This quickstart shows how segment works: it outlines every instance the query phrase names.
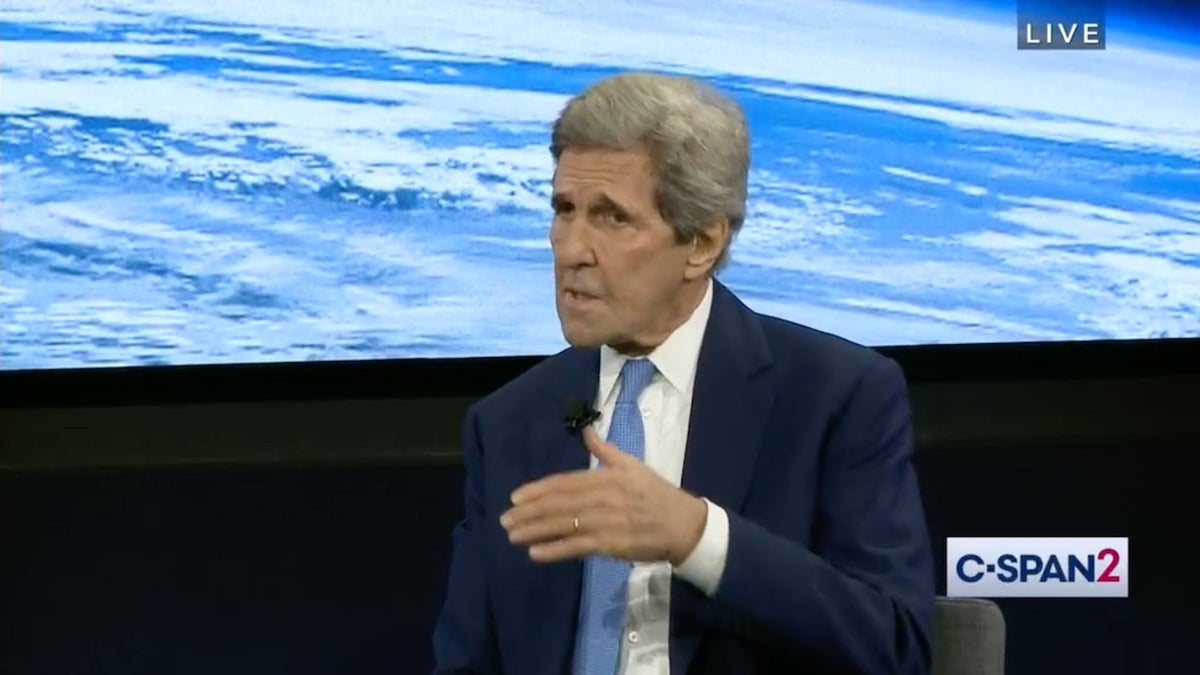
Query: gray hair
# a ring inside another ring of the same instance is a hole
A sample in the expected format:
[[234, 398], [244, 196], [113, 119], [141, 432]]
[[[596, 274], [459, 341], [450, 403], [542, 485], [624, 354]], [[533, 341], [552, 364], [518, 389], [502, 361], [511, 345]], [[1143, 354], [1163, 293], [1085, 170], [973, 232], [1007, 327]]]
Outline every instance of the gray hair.
[[[553, 125], [550, 150], [556, 164], [565, 149], [602, 148], [621, 150], [647, 150], [657, 182], [657, 206], [662, 217], [675, 228], [678, 242], [689, 243], [716, 218], [728, 219], [732, 241], [745, 219], [750, 152], [748, 128], [743, 111], [737, 103], [696, 79], [647, 73], [624, 73], [602, 80], [571, 99]], [[719, 270], [728, 260], [728, 241], [714, 268]]]

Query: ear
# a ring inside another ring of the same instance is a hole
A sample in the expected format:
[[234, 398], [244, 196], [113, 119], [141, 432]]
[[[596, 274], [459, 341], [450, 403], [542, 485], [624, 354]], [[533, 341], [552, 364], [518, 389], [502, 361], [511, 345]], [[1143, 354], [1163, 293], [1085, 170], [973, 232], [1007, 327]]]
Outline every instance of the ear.
[[705, 276], [713, 268], [728, 244], [730, 235], [730, 225], [727, 218], [722, 217], [711, 220], [697, 235], [691, 243], [691, 250], [688, 256], [687, 277], [691, 279]]

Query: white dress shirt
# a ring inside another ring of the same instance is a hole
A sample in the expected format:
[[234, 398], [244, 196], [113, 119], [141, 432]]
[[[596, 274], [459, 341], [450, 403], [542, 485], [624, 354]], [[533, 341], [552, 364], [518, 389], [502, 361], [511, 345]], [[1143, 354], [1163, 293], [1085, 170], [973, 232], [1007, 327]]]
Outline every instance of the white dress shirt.
[[[706, 525], [698, 545], [685, 561], [673, 569], [669, 562], [634, 564], [628, 584], [626, 622], [619, 663], [621, 675], [669, 675], [669, 612], [672, 575], [677, 575], [710, 595], [714, 594], [724, 570], [729, 540], [728, 514], [718, 506], [708, 501]], [[678, 487], [681, 481], [697, 363], [712, 304], [713, 286], [710, 280], [705, 296], [688, 320], [647, 357], [656, 366], [656, 372], [638, 399], [645, 431], [645, 463], [662, 477]], [[604, 346], [601, 350], [599, 384], [595, 406], [602, 414], [594, 426], [602, 438], [606, 437], [618, 394], [621, 367], [630, 358]]]

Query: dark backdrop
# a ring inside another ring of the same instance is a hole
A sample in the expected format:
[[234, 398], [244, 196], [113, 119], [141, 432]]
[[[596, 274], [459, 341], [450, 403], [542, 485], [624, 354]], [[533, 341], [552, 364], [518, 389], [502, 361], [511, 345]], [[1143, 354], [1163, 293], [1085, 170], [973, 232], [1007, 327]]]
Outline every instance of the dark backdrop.
[[[452, 524], [461, 512], [458, 425], [466, 405], [529, 365], [528, 359], [465, 362], [324, 364], [66, 373], [0, 373], [0, 609], [0, 672], [22, 675], [60, 673], [307, 674], [428, 672], [430, 626], [440, 600]], [[1001, 600], [1009, 626], [1009, 673], [1191, 673], [1200, 586], [1186, 570], [1196, 557], [1192, 521], [1198, 507], [1193, 467], [1200, 444], [1200, 349], [1197, 341], [886, 349], [904, 365], [912, 386], [922, 490], [940, 564], [946, 536], [1130, 536], [1130, 599]]]

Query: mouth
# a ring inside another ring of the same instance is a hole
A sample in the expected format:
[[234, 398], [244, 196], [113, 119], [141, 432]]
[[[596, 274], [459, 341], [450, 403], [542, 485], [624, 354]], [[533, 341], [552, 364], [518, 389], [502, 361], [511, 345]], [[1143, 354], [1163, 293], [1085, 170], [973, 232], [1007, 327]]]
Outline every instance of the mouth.
[[597, 299], [597, 296], [574, 289], [564, 289], [563, 293], [564, 297], [568, 302], [575, 303], [581, 303]]

